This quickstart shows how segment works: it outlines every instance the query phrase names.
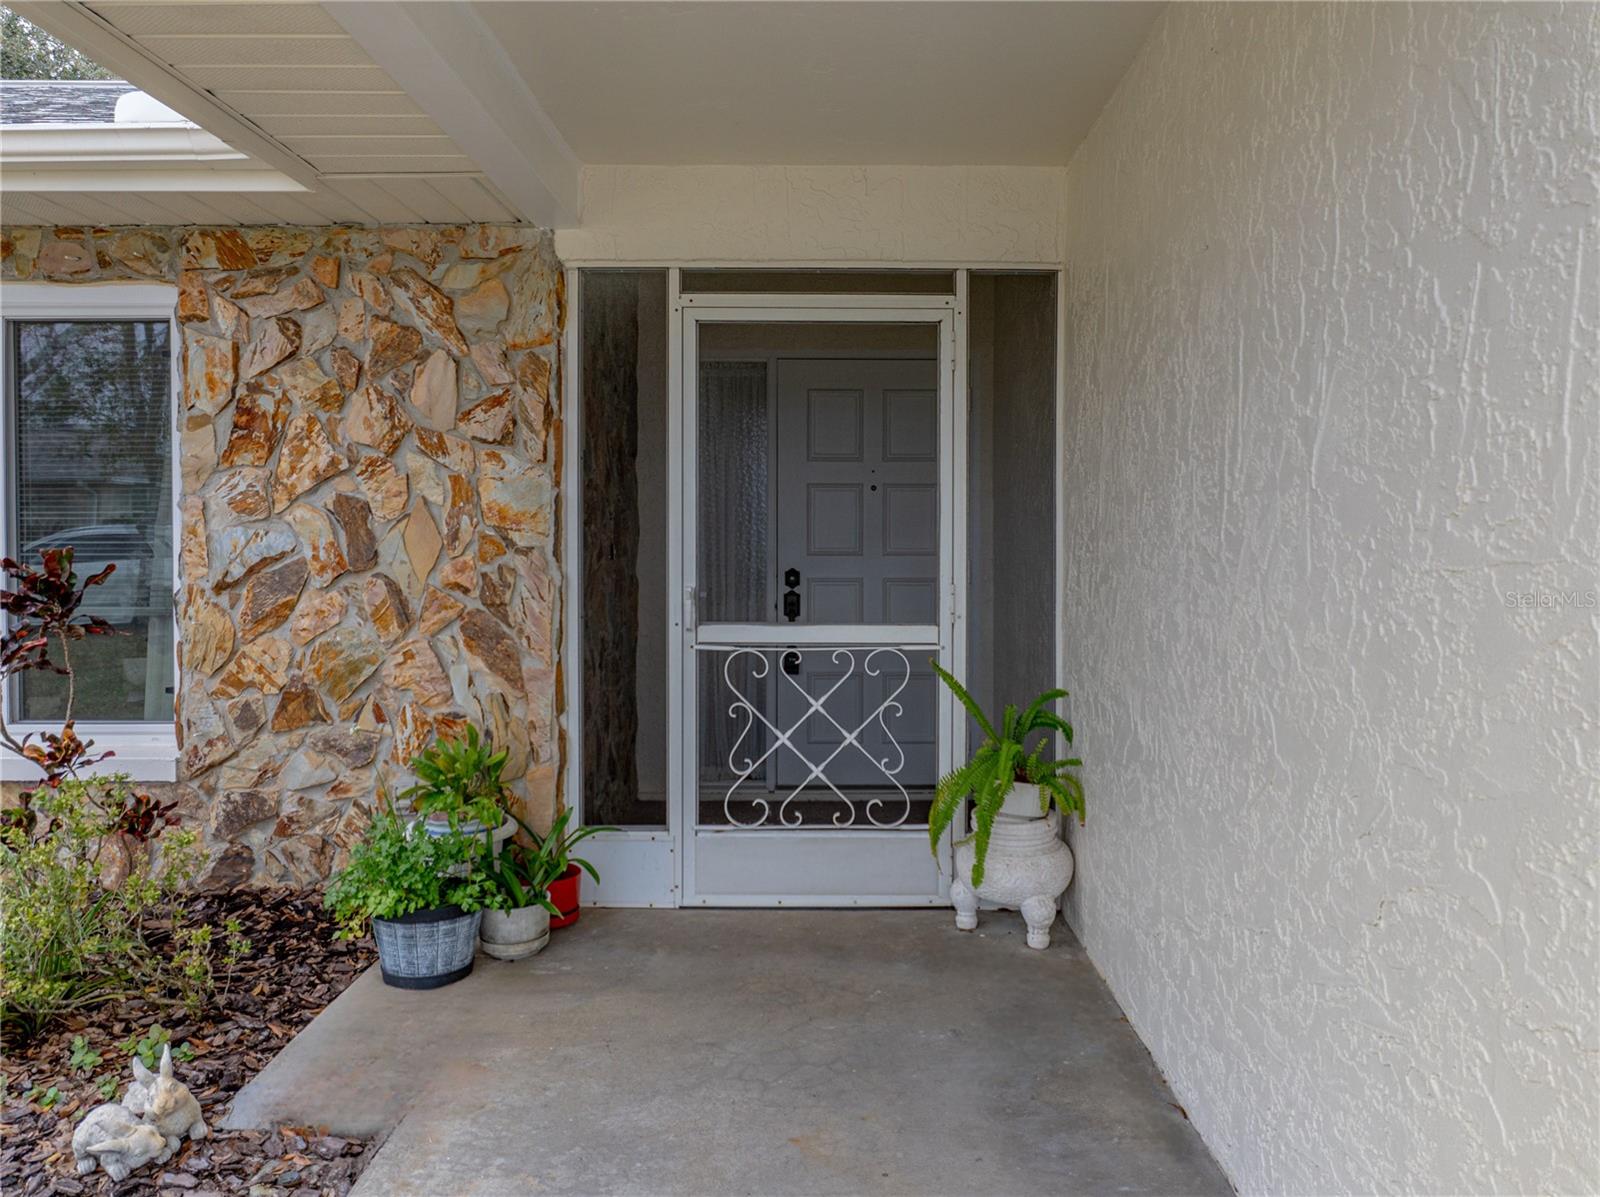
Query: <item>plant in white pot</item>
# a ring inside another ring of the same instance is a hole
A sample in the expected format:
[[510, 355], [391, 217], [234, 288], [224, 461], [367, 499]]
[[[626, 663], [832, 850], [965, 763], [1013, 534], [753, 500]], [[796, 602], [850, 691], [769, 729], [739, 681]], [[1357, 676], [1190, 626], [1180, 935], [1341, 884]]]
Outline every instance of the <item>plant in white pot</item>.
[[480, 944], [486, 954], [501, 960], [520, 960], [541, 951], [549, 942], [551, 917], [561, 913], [549, 896], [550, 885], [564, 870], [564, 864], [545, 850], [546, 846], [525, 822], [513, 815], [516, 822], [537, 846], [531, 847], [512, 839], [495, 848], [491, 841], [487, 846], [486, 872], [495, 889], [479, 931]]
[[939, 781], [929, 817], [930, 843], [934, 852], [968, 796], [972, 798], [972, 832], [957, 843], [952, 897], [958, 929], [975, 930], [979, 900], [1020, 909], [1028, 928], [1029, 947], [1047, 948], [1059, 898], [1071, 881], [1074, 859], [1060, 836], [1060, 817], [1064, 814], [1085, 818], [1083, 784], [1071, 770], [1081, 767], [1081, 759], [1053, 757], [1054, 738], [1058, 733], [1069, 746], [1073, 738], [1072, 726], [1051, 708], [1067, 694], [1064, 690], [1048, 690], [1023, 709], [1007, 705], [998, 729], [958, 680], [934, 662], [934, 670], [981, 728], [986, 738], [971, 758]]
[[[485, 953], [502, 960], [516, 960], [535, 954], [546, 946], [552, 926], [566, 926], [577, 919], [577, 886], [575, 875], [579, 868], [588, 871], [598, 882], [598, 873], [590, 862], [570, 856], [571, 847], [591, 835], [618, 829], [610, 827], [589, 827], [566, 832], [571, 810], [558, 813], [548, 833], [542, 836], [518, 816], [511, 816], [530, 842], [531, 847], [513, 839], [497, 847], [487, 844], [486, 871], [496, 891], [485, 912], [479, 939]], [[556, 899], [565, 896], [568, 905], [564, 907]]]
[[399, 794], [401, 800], [409, 801], [427, 835], [437, 837], [457, 833], [475, 839], [488, 832], [494, 852], [515, 833], [516, 825], [508, 809], [511, 795], [502, 777], [508, 753], [497, 749], [470, 724], [460, 738], [441, 738], [408, 762], [417, 782]]

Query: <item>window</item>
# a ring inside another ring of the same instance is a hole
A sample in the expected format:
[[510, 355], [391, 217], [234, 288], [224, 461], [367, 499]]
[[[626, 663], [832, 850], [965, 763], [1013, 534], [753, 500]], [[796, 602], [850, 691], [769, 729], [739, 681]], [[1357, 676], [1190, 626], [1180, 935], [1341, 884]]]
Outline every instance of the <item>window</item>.
[[[72, 647], [76, 683], [73, 713], [82, 733], [117, 754], [106, 766], [149, 781], [170, 778], [175, 758], [173, 616], [173, 290], [167, 287], [133, 286], [76, 287], [11, 284], [0, 298], [4, 329], [4, 422], [0, 450], [6, 555], [34, 564], [43, 549], [71, 547], [80, 577], [115, 563], [114, 574], [87, 594], [84, 611], [106, 619], [120, 634], [81, 640]], [[66, 677], [31, 670], [11, 680], [4, 697], [8, 722], [19, 728], [58, 725], [66, 707]], [[27, 765], [7, 760], [4, 777], [27, 777]]]

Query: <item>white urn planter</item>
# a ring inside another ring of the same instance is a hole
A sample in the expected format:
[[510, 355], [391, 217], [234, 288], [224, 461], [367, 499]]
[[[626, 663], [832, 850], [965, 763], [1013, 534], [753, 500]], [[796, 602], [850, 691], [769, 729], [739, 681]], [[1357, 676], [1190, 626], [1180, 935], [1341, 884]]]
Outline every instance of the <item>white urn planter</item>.
[[486, 954], [499, 960], [519, 960], [536, 954], [547, 945], [550, 937], [550, 914], [543, 906], [529, 906], [510, 910], [485, 910], [479, 932], [479, 943]]
[[975, 889], [970, 884], [975, 852], [970, 840], [956, 846], [955, 877], [951, 889], [958, 930], [975, 930], [979, 901], [1020, 910], [1026, 924], [1029, 948], [1047, 949], [1060, 897], [1071, 881], [1075, 864], [1070, 849], [1060, 837], [1060, 815], [1053, 809], [1041, 815], [1038, 786], [1018, 783], [1007, 797], [995, 819], [987, 851], [983, 883]]
[[[517, 829], [514, 820], [507, 815], [492, 833], [492, 853], [498, 855], [505, 842], [511, 838]], [[450, 834], [451, 830], [447, 816], [431, 815], [419, 821], [425, 834], [437, 838]], [[481, 838], [486, 829], [484, 824], [475, 820], [465, 820], [458, 827], [459, 833], [470, 838]]]

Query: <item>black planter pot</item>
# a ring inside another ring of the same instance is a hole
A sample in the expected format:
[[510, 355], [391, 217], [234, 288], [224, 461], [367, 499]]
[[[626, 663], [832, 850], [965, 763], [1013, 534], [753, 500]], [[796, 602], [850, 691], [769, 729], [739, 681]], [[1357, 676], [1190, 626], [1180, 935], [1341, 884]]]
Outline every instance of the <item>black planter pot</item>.
[[373, 918], [374, 935], [377, 943], [382, 977], [386, 985], [408, 989], [434, 989], [457, 982], [471, 973], [482, 912], [465, 913], [457, 906], [451, 905], [417, 912], [394, 919]]

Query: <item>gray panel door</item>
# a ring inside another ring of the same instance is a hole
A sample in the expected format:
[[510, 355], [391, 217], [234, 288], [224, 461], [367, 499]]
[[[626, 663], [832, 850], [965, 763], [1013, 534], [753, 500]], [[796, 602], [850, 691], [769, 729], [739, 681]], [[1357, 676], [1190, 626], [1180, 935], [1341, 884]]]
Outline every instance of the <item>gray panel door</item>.
[[[791, 622], [780, 599], [779, 623], [858, 625], [934, 625], [938, 617], [939, 539], [938, 385], [936, 361], [889, 359], [786, 359], [779, 362], [775, 496], [777, 593], [784, 596], [795, 571], [800, 608]], [[875, 721], [858, 738], [872, 759], [895, 763], [902, 749], [906, 759], [897, 776], [909, 787], [932, 784], [936, 760], [934, 679], [925, 661], [916, 658], [893, 722], [895, 744]], [[862, 670], [864, 653], [857, 649], [856, 667], [827, 705], [841, 724], [853, 730], [900, 684], [905, 672], [897, 665], [874, 678]], [[886, 786], [883, 771], [857, 749], [848, 746], [826, 770], [835, 786]], [[848, 664], [814, 651], [805, 654], [796, 680], [808, 694], [819, 695], [844, 678]], [[797, 738], [807, 757], [820, 762], [843, 738], [828, 719], [813, 713]], [[776, 685], [780, 726], [788, 726], [807, 710], [805, 700], [780, 677]], [[807, 771], [791, 753], [780, 753], [778, 785], [797, 785]]]

